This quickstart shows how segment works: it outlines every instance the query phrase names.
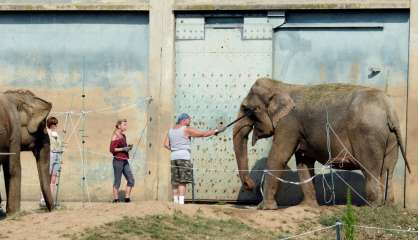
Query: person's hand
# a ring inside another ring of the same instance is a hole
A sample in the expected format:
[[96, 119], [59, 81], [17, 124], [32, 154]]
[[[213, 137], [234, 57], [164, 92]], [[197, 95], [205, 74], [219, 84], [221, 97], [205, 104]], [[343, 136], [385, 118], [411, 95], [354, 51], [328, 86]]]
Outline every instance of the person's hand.
[[120, 149], [125, 152], [129, 152], [132, 148], [132, 144], [131, 146], [127, 146]]
[[227, 129], [225, 127], [221, 127], [216, 129], [215, 130], [215, 135], [219, 135], [217, 134], [221, 133]]

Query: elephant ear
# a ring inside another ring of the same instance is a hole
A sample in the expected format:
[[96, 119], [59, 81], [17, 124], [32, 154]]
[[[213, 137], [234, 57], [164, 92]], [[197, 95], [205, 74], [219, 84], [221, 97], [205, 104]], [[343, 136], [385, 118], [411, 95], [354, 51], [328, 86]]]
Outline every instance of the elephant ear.
[[33, 101], [34, 102], [29, 103], [30, 107], [30, 113], [27, 126], [29, 133], [35, 133], [37, 130], [42, 121], [44, 121], [48, 115], [52, 107], [52, 104], [39, 98], [35, 97], [34, 96]]
[[38, 128], [42, 121], [44, 121], [48, 115], [52, 107], [52, 104], [46, 101], [35, 96], [31, 91], [18, 89], [19, 90], [9, 90], [4, 93], [8, 96], [8, 99], [16, 105], [16, 108], [20, 115], [20, 119], [22, 127], [26, 127], [29, 133], [35, 133], [38, 129]]
[[270, 100], [268, 107], [268, 113], [272, 122], [274, 128], [276, 128], [279, 121], [282, 118], [289, 114], [289, 113], [295, 106], [293, 99], [292, 99], [288, 93], [284, 92], [280, 92], [273, 95]]

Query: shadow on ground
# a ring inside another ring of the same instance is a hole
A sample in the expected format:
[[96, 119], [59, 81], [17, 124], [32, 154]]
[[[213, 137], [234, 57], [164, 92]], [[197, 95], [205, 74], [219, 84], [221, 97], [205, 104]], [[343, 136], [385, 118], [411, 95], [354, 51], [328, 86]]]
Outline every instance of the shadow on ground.
[[[332, 182], [334, 182], [335, 204], [339, 205], [346, 203], [346, 196], [348, 187], [347, 183], [353, 188], [352, 193], [352, 201], [354, 205], [364, 205], [367, 203], [362, 199], [365, 199], [365, 181], [363, 175], [355, 171], [341, 171], [335, 170], [333, 176], [329, 173], [317, 176], [313, 179], [315, 188], [317, 200], [320, 205], [333, 205], [334, 201], [332, 201]], [[262, 200], [260, 185], [266, 163], [266, 158], [258, 160], [252, 169], [250, 175], [257, 185], [257, 188], [250, 192], [246, 191], [241, 187], [238, 199], [239, 202], [243, 202], [257, 204]], [[276, 197], [279, 206], [291, 206], [299, 204], [303, 199], [303, 194], [300, 186], [287, 183], [281, 183], [279, 192]], [[281, 178], [289, 181], [296, 182], [300, 181], [297, 171], [288, 171], [283, 174]]]

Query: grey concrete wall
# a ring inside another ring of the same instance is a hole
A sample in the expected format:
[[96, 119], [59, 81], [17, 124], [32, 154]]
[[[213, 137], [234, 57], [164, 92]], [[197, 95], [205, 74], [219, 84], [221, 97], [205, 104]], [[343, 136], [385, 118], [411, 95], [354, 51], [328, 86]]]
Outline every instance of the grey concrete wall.
[[231, 1], [217, 0], [176, 0], [175, 5], [175, 10], [244, 10], [277, 9], [382, 9], [405, 8], [409, 8], [409, 0], [400, 0], [396, 1], [392, 0], [259, 0], [257, 1], [249, 0]]
[[25, 0], [21, 1], [5, 0], [0, 0], [0, 11], [36, 11], [40, 10], [44, 11], [65, 10], [79, 10], [86, 11], [93, 10], [98, 11], [96, 10], [104, 11], [108, 10], [113, 11], [149, 11], [149, 0], [77, 0]]
[[410, 24], [409, 71], [408, 94], [407, 130], [407, 157], [411, 166], [412, 174], [407, 174], [406, 189], [406, 207], [411, 208], [418, 208], [417, 194], [418, 192], [418, 147], [418, 120], [417, 122], [418, 114], [418, 38], [418, 0], [411, 0], [410, 19]]
[[[0, 16], [0, 73], [0, 91], [11, 89], [22, 88], [30, 90], [40, 97], [53, 103], [52, 115], [59, 119], [58, 131], [64, 139], [65, 144], [64, 163], [62, 172], [60, 197], [69, 200], [79, 200], [83, 198], [81, 185], [82, 174], [85, 170], [89, 195], [92, 200], [110, 200], [110, 192], [113, 176], [109, 146], [110, 139], [116, 119], [127, 118], [130, 126], [127, 133], [128, 142], [137, 145], [131, 155], [135, 159], [131, 161], [132, 170], [137, 178], [137, 189], [143, 189], [144, 182], [141, 176], [145, 175], [144, 166], [146, 146], [145, 136], [141, 138], [142, 130], [146, 126], [148, 85], [148, 47], [149, 35], [148, 14], [127, 12], [120, 13], [98, 12], [87, 14], [76, 12], [57, 13], [49, 12], [27, 12], [23, 13], [3, 12]], [[34, 158], [30, 153], [23, 153], [22, 158], [22, 190], [24, 199], [37, 199], [39, 195], [39, 186]], [[85, 164], [81, 164], [81, 130], [84, 130], [85, 139]], [[88, 111], [82, 128], [80, 110]], [[83, 85], [85, 92], [84, 108], [81, 97]], [[136, 191], [134, 196], [142, 195], [142, 191]], [[0, 179], [0, 192], [4, 189]], [[65, 113], [72, 111], [71, 116]], [[67, 129], [67, 135], [62, 131]]]
[[149, 95], [154, 97], [149, 109], [149, 118], [150, 124], [148, 130], [148, 135], [147, 158], [149, 171], [149, 175], [146, 179], [147, 185], [145, 190], [149, 199], [154, 199], [167, 200], [170, 196], [170, 170], [169, 153], [162, 145], [164, 137], [171, 123], [171, 116], [173, 116], [174, 104], [173, 98], [175, 89], [174, 88], [174, 16], [172, 9], [172, 0], [165, 1], [162, 5], [160, 0], [151, 0], [150, 23], [150, 44]]

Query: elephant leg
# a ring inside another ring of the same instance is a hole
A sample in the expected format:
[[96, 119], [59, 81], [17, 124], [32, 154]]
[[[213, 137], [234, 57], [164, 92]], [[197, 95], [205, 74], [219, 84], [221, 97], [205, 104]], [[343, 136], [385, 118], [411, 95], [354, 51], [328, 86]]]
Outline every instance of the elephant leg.
[[359, 132], [354, 130], [350, 132], [350, 139], [353, 149], [353, 154], [355, 158], [353, 162], [360, 167], [365, 179], [366, 200], [373, 205], [381, 205], [384, 201], [384, 186], [382, 183], [382, 171], [384, 163], [386, 139], [381, 138], [381, 134], [377, 132], [370, 132], [367, 134], [362, 134]]
[[298, 136], [289, 136], [289, 133], [279, 133], [274, 136], [272, 147], [269, 154], [267, 161], [267, 170], [278, 170], [280, 171], [272, 171], [268, 174], [265, 175], [265, 180], [263, 192], [264, 198], [258, 207], [260, 209], [265, 209], [265, 210], [278, 208], [277, 203], [275, 197], [279, 190], [279, 183], [277, 179], [278, 178], [282, 177], [283, 173], [281, 170], [285, 169], [287, 164], [294, 152], [297, 146]]
[[[313, 170], [314, 166], [315, 160], [303, 155], [303, 153], [297, 152], [295, 154], [299, 177], [301, 182], [302, 182], [310, 178], [315, 175], [314, 168]], [[304, 198], [301, 204], [303, 205], [314, 206], [314, 207], [318, 206], [318, 204], [316, 198], [316, 192], [314, 186], [313, 180], [306, 183], [302, 184], [301, 185], [302, 191], [304, 195]]]
[[371, 153], [369, 155], [363, 156], [362, 160], [363, 159], [367, 159], [371, 162], [368, 163], [375, 163], [375, 166], [373, 167], [369, 164], [363, 162], [362, 172], [365, 177], [365, 186], [366, 198], [369, 203], [373, 205], [380, 205], [384, 203], [384, 186], [382, 182], [382, 178], [383, 174], [381, 174], [382, 165], [383, 157], [378, 157]]
[[4, 175], [6, 190], [7, 197], [6, 212], [9, 213], [14, 213], [20, 210], [21, 194], [21, 173], [20, 150], [20, 144], [13, 144], [10, 148], [10, 152], [15, 154], [9, 156], [9, 161], [5, 161], [3, 164]]
[[394, 197], [393, 182], [392, 182], [394, 170], [398, 159], [398, 146], [396, 137], [394, 134], [390, 134], [387, 145], [389, 148], [386, 153], [384, 159], [384, 163], [381, 176], [382, 180], [381, 181], [383, 186], [387, 187], [386, 188], [385, 204], [393, 205], [394, 203], [395, 198]]

